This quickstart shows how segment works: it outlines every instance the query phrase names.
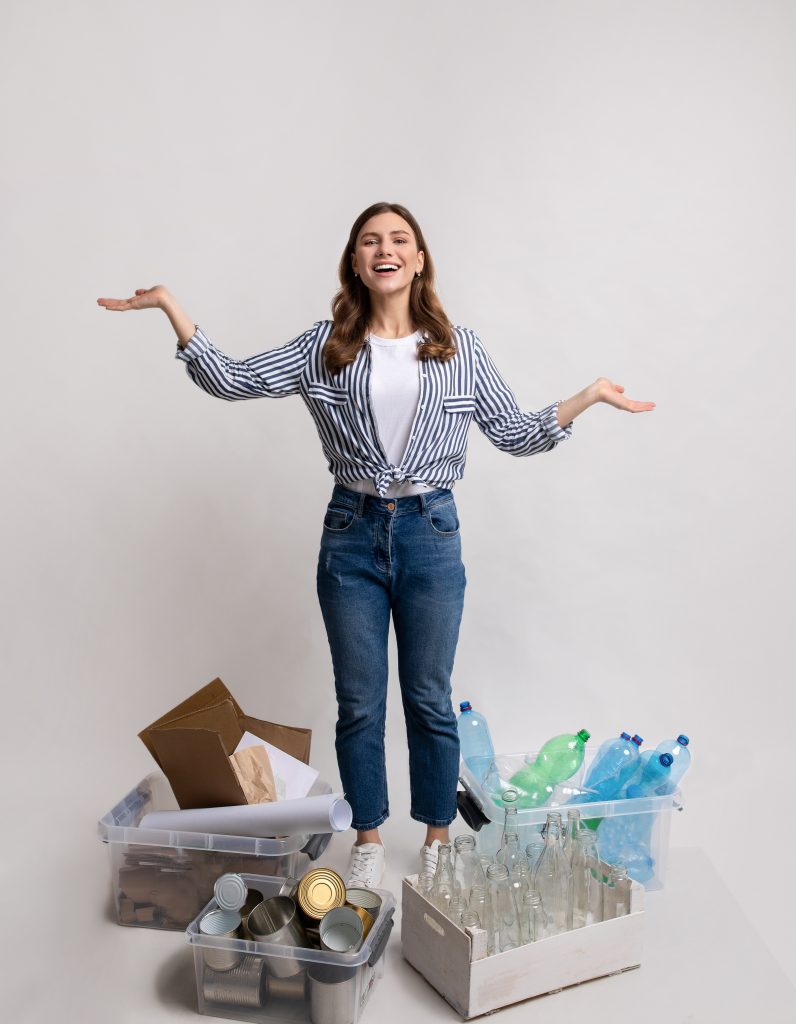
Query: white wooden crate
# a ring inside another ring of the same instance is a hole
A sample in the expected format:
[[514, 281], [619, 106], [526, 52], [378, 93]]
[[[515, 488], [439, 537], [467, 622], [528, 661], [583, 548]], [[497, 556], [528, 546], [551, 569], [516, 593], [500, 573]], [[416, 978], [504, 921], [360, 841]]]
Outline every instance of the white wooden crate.
[[402, 883], [402, 912], [401, 935], [403, 956], [446, 1000], [466, 1020], [511, 1004], [593, 979], [617, 973], [640, 965], [643, 944], [644, 888], [636, 882], [632, 882], [629, 915], [571, 931], [487, 957], [485, 931], [458, 928], [412, 886], [418, 876], [407, 876]]

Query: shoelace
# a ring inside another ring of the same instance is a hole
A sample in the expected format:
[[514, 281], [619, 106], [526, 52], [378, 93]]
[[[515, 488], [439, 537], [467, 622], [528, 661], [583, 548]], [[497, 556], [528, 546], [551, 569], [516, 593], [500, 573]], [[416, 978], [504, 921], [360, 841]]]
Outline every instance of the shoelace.
[[438, 859], [438, 847], [424, 847], [421, 851], [421, 871], [434, 874], [436, 870]]
[[371, 876], [370, 869], [371, 862], [376, 856], [376, 851], [371, 850], [363, 851], [356, 847], [351, 865], [349, 877], [349, 883], [361, 883], [369, 881]]

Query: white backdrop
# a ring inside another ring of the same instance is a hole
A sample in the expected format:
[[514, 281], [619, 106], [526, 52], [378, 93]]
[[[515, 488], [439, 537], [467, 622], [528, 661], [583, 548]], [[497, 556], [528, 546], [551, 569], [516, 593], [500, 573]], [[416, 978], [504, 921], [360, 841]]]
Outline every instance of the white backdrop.
[[[636, 418], [599, 406], [576, 420], [572, 439], [550, 454], [523, 460], [499, 453], [473, 428], [465, 480], [456, 488], [468, 585], [453, 691], [485, 711], [500, 749], [534, 748], [551, 734], [586, 727], [599, 739], [627, 728], [655, 741], [683, 730], [691, 736], [694, 766], [683, 787], [687, 810], [673, 821], [672, 844], [702, 846], [793, 980], [785, 949], [794, 909], [769, 898], [759, 879], [795, 838], [788, 803], [792, 774], [791, 602], [792, 386], [794, 371], [794, 5], [784, 2], [420, 3], [38, 3], [6, 3], [2, 43], [3, 409], [5, 508], [2, 640], [7, 731], [3, 752], [7, 812], [31, 840], [3, 846], [3, 870], [69, 870], [73, 881], [52, 914], [90, 929], [106, 884], [93, 822], [153, 766], [137, 730], [218, 674], [252, 715], [313, 728], [313, 763], [335, 783], [331, 663], [313, 582], [322, 515], [332, 485], [312, 423], [300, 400], [223, 403], [199, 391], [174, 359], [174, 331], [160, 312], [106, 313], [94, 301], [163, 282], [220, 348], [240, 358], [285, 342], [328, 313], [340, 254], [355, 215], [377, 199], [403, 202], [421, 222], [438, 269], [440, 295], [451, 319], [478, 331], [524, 408], [537, 409], [605, 374], [659, 408]], [[393, 676], [387, 738], [392, 813], [385, 841], [423, 828], [409, 821], [405, 734]]]

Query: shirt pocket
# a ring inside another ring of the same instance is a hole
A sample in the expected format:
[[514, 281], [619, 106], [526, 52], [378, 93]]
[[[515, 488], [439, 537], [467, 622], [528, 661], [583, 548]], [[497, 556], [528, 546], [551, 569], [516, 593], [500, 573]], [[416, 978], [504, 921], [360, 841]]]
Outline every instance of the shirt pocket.
[[349, 396], [347, 390], [318, 383], [309, 383], [307, 386], [307, 394], [309, 398], [321, 401], [327, 404], [339, 406], [346, 405], [349, 401]]
[[443, 398], [443, 406], [446, 413], [467, 413], [471, 414], [476, 412], [476, 396], [473, 394], [455, 394], [453, 395], [445, 395]]

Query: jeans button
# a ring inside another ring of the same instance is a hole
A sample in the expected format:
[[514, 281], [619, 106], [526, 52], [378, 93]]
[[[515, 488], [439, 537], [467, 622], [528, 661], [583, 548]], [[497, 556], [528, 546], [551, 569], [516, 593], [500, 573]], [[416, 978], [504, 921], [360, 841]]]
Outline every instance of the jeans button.
[[393, 511], [395, 508], [395, 504], [392, 502], [388, 502], [386, 507], [389, 511]]

